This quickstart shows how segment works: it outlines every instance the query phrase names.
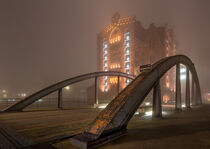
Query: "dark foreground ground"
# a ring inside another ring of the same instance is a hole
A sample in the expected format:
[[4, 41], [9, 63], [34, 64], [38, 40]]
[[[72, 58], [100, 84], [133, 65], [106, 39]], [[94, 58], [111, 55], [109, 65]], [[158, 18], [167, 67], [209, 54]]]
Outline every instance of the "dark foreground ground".
[[[128, 126], [128, 131], [127, 135], [121, 137], [107, 144], [97, 147], [100, 149], [210, 149], [210, 105], [204, 105], [201, 107], [195, 107], [188, 110], [184, 110], [180, 112], [167, 112], [163, 119], [151, 119], [151, 117], [141, 117], [137, 115], [133, 117]], [[14, 113], [0, 114], [0, 122], [8, 126], [22, 135], [37, 143], [49, 140], [56, 136], [64, 134], [71, 135], [81, 132], [86, 129], [88, 125], [100, 111], [99, 109], [74, 109], [76, 110], [52, 111], [26, 112], [20, 113]], [[69, 149], [67, 148], [77, 149], [76, 147], [71, 145], [68, 140], [67, 140], [54, 144], [54, 145], [62, 149]]]

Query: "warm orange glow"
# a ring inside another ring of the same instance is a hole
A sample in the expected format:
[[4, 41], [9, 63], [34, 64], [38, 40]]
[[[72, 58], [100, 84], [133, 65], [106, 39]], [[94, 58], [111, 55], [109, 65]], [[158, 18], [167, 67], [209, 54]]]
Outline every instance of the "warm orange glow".
[[170, 87], [170, 83], [168, 82], [167, 81], [166, 86], [169, 88]]
[[121, 36], [117, 35], [119, 36], [116, 36], [110, 39], [110, 43], [112, 44], [121, 40]]
[[167, 73], [166, 78], [166, 87], [170, 88], [168, 87], [170, 87], [169, 77], [169, 73]]
[[163, 98], [163, 102], [166, 103], [170, 100], [169, 96], [168, 95], [164, 95]]
[[117, 77], [114, 77], [110, 78], [110, 83], [113, 84], [117, 84], [118, 80], [118, 78]]
[[109, 67], [112, 69], [120, 68], [120, 64], [113, 64]]

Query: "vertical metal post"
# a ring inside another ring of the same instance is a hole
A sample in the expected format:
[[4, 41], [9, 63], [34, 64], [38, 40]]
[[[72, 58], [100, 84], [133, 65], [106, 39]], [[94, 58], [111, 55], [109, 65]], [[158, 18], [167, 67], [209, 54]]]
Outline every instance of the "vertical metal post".
[[98, 78], [96, 76], [95, 78], [95, 104], [98, 104], [98, 95], [97, 97], [98, 93], [96, 92], [98, 92], [97, 88], [98, 84], [98, 80], [97, 82]]
[[58, 90], [58, 108], [61, 109], [62, 109], [62, 88]]
[[118, 76], [118, 85], [117, 83], [118, 87], [117, 85], [117, 91], [119, 95], [120, 91], [120, 76]]
[[196, 105], [195, 96], [195, 89], [194, 80], [194, 76], [192, 74], [192, 82], [191, 80], [192, 87], [192, 91], [191, 89], [192, 93], [191, 92], [192, 95], [192, 105]]
[[189, 108], [190, 108], [190, 82], [189, 73], [189, 69], [187, 65], [186, 67], [186, 107]]
[[200, 90], [198, 85], [197, 83], [195, 87], [196, 89], [194, 90], [196, 90], [195, 94], [196, 92], [195, 97], [195, 101], [196, 105], [201, 105], [202, 104], [202, 100]]
[[176, 103], [175, 108], [177, 110], [181, 110], [181, 89], [180, 74], [180, 64], [177, 64], [176, 67], [176, 91], [175, 98], [176, 102], [175, 105]]
[[161, 97], [161, 92], [160, 85], [160, 81], [158, 81], [154, 87], [153, 90], [153, 117], [158, 118], [162, 118], [162, 112]]

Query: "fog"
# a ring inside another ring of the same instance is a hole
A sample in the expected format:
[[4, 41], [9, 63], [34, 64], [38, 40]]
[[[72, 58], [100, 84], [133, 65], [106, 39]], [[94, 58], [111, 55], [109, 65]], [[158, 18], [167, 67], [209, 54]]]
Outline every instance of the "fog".
[[142, 25], [147, 28], [149, 24], [154, 23], [158, 26], [168, 24], [175, 28], [176, 38], [178, 46], [177, 54], [184, 54], [190, 57], [195, 64], [201, 84], [202, 91], [210, 91], [210, 79], [209, 81], [210, 71], [209, 67], [210, 59], [210, 21], [209, 17], [210, 11], [210, 0], [116, 0], [29, 0], [0, 0], [0, 90], [6, 89], [12, 97], [19, 93], [24, 92], [30, 94], [37, 90], [62, 80], [85, 73], [96, 71], [96, 39], [98, 32], [111, 22], [111, 17], [114, 12], [118, 11], [123, 16], [136, 16], [137, 20], [141, 21]]

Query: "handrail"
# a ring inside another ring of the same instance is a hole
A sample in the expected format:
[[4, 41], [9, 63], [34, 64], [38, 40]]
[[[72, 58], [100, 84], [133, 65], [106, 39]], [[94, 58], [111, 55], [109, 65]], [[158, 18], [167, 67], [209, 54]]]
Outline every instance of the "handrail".
[[64, 88], [64, 87], [81, 81], [97, 77], [106, 76], [118, 76], [127, 78], [132, 79], [136, 78], [135, 77], [135, 76], [128, 74], [120, 72], [113, 71], [110, 71], [106, 72], [97, 72], [89, 73], [81, 75], [68, 79], [65, 80], [52, 85], [45, 88], [27, 97], [20, 101], [15, 103], [4, 109], [2, 110], [6, 112], [9, 111], [20, 111], [24, 108], [33, 103], [41, 98], [54, 92], [59, 90], [60, 89]]

